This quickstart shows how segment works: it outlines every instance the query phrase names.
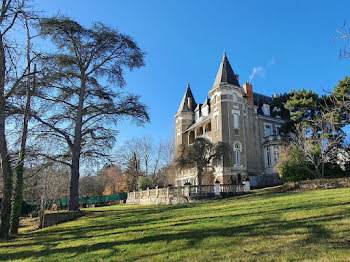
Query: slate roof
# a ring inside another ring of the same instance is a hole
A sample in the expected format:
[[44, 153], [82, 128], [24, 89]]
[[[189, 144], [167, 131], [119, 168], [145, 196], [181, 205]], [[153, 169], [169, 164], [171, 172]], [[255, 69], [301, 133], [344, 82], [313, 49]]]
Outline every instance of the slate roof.
[[[263, 104], [267, 104], [271, 106], [271, 105], [272, 101], [272, 97], [270, 97], [265, 95], [259, 94], [254, 92], [253, 94], [254, 98], [254, 105], [258, 106], [258, 111], [257, 109], [258, 114], [264, 114], [262, 110], [262, 106]], [[271, 107], [270, 106], [270, 111], [271, 109]]]
[[223, 84], [229, 84], [233, 85], [241, 87], [240, 86], [240, 85], [234, 72], [226, 56], [226, 52], [224, 52], [222, 60], [213, 86], [215, 86]]
[[[177, 113], [185, 112], [186, 111], [193, 111], [193, 109], [195, 109], [197, 105], [195, 101], [194, 97], [190, 88], [190, 86], [188, 82], [187, 87], [185, 93], [181, 102], [178, 110]], [[189, 109], [188, 106], [188, 98], [191, 98], [192, 100], [192, 110]]]

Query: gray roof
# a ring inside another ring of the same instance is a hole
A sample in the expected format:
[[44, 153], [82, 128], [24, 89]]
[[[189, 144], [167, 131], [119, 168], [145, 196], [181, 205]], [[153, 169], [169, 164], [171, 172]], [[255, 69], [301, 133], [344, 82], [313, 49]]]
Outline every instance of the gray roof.
[[[272, 97], [271, 97], [257, 93], [254, 92], [253, 94], [254, 98], [254, 105], [258, 106], [258, 114], [264, 114], [261, 108], [263, 104], [267, 104], [271, 106], [272, 101]], [[272, 109], [270, 106], [270, 110]]]
[[237, 86], [240, 86], [236, 76], [226, 56], [226, 52], [224, 52], [222, 60], [213, 86], [215, 86], [223, 84], [229, 84]]
[[[196, 107], [197, 105], [194, 98], [191, 90], [190, 87], [189, 83], [188, 82], [187, 87], [185, 93], [181, 102], [178, 110], [177, 113], [185, 112], [186, 111], [193, 111]], [[192, 100], [192, 110], [189, 109], [188, 106], [188, 98], [191, 98]]]

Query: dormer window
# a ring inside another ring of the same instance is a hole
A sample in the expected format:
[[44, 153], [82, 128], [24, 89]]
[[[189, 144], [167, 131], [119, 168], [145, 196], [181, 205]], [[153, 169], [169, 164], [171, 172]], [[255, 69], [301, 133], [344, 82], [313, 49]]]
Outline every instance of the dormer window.
[[195, 119], [196, 121], [199, 117], [199, 112], [198, 110], [195, 114]]
[[263, 104], [262, 110], [263, 110], [264, 115], [269, 116], [270, 116], [270, 105], [266, 104]]
[[209, 107], [207, 106], [201, 108], [202, 115], [203, 117], [208, 116], [209, 112]]

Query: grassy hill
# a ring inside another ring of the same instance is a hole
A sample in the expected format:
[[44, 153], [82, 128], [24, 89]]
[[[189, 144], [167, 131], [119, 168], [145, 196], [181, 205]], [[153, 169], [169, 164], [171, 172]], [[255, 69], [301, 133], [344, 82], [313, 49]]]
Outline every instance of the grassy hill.
[[0, 260], [45, 261], [214, 261], [350, 261], [350, 189], [337, 189], [291, 193], [273, 193], [269, 190], [259, 190], [247, 195], [199, 204], [164, 206], [129, 206], [121, 205], [91, 209], [87, 209], [87, 215], [77, 220], [30, 233], [23, 234], [19, 238], [0, 243]]

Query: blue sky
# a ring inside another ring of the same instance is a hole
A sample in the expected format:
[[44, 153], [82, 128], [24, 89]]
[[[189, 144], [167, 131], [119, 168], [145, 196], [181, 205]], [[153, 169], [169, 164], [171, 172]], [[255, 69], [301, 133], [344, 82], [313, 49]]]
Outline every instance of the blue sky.
[[344, 44], [339, 40], [335, 41], [336, 32], [343, 24], [346, 19], [350, 25], [350, 1], [238, 1], [156, 0], [139, 1], [95, 0], [36, 0], [36, 7], [48, 15], [61, 14], [70, 16], [87, 27], [97, 20], [117, 28], [121, 32], [131, 35], [147, 54], [145, 59], [146, 67], [126, 73], [127, 91], [141, 95], [141, 99], [149, 108], [151, 123], [139, 128], [129, 121], [122, 121], [119, 126], [118, 146], [126, 139], [142, 135], [151, 135], [155, 141], [168, 139], [171, 133], [173, 119], [186, 88], [189, 81], [196, 101], [202, 103], [206, 98], [215, 78], [224, 49], [236, 74], [240, 74], [240, 84], [251, 80], [254, 91], [267, 95], [275, 93], [288, 92], [292, 89], [310, 89], [320, 93], [324, 90], [330, 90], [343, 78], [350, 75], [350, 59], [339, 59], [339, 49]]

